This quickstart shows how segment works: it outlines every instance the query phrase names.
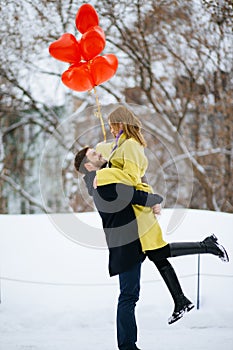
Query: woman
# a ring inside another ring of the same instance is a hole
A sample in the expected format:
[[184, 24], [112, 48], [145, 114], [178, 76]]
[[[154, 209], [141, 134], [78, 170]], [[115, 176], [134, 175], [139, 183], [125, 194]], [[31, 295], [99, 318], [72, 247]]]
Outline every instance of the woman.
[[[172, 295], [175, 305], [174, 312], [167, 322], [170, 324], [182, 317], [184, 313], [191, 310], [194, 306], [190, 300], [185, 297], [174, 270], [167, 258], [184, 255], [209, 253], [216, 255], [226, 262], [229, 260], [226, 250], [222, 246], [218, 244], [216, 236], [212, 235], [201, 242], [169, 243], [165, 242], [162, 236], [162, 232], [157, 220], [153, 213], [152, 209], [135, 205], [133, 207], [137, 218], [138, 228], [142, 249], [159, 270]], [[123, 106], [120, 106], [111, 113], [108, 118], [110, 129], [112, 134], [116, 140], [115, 144], [108, 159], [109, 163], [109, 168], [99, 170], [96, 174], [96, 185], [99, 186], [115, 183], [123, 183], [133, 185], [136, 189], [151, 192], [152, 190], [148, 184], [142, 183], [142, 178], [145, 174], [148, 165], [148, 161], [144, 153], [146, 143], [141, 132], [141, 124], [139, 120], [130, 110]], [[104, 154], [104, 146], [98, 145], [97, 150]]]

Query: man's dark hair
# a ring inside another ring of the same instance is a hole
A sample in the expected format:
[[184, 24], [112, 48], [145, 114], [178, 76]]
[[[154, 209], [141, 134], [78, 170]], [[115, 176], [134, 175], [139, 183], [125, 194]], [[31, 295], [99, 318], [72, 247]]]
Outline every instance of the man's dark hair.
[[84, 166], [84, 164], [88, 162], [88, 158], [86, 156], [87, 150], [91, 147], [87, 146], [86, 147], [82, 149], [75, 155], [74, 166], [77, 171], [84, 174], [88, 173], [87, 169]]

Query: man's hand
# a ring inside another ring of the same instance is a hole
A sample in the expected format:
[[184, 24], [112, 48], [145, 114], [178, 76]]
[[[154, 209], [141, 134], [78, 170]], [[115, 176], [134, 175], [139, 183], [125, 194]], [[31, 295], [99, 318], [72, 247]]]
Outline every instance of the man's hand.
[[161, 213], [161, 205], [159, 204], [157, 204], [153, 206], [152, 209], [153, 213], [157, 215], [160, 215]]

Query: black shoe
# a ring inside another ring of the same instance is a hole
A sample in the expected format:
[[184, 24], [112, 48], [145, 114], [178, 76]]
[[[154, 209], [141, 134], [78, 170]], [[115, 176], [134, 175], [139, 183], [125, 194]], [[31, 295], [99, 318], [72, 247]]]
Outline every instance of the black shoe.
[[174, 311], [172, 315], [168, 320], [168, 324], [172, 324], [177, 321], [183, 317], [185, 313], [190, 311], [195, 307], [193, 303], [183, 295], [183, 296], [180, 297], [180, 299], [175, 307]]
[[207, 252], [211, 253], [218, 256], [223, 262], [229, 262], [229, 258], [227, 253], [224, 247], [218, 243], [218, 239], [213, 233], [212, 235], [203, 240], [202, 244], [203, 243], [205, 244]]

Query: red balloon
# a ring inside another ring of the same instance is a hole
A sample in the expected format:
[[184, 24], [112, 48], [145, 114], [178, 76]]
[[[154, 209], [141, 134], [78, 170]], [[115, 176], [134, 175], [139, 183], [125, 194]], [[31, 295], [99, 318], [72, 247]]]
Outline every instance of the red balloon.
[[74, 35], [67, 33], [65, 33], [56, 41], [50, 44], [49, 49], [50, 54], [55, 58], [62, 61], [70, 63], [75, 63], [80, 61], [81, 57], [80, 48], [79, 49], [79, 44]]
[[90, 60], [102, 52], [105, 46], [105, 36], [104, 32], [101, 27], [97, 26], [91, 28], [84, 34], [83, 34], [81, 39], [80, 40], [80, 46], [81, 54], [84, 59], [84, 60], [88, 61]]
[[118, 61], [116, 56], [112, 54], [108, 54], [103, 56], [96, 56], [92, 61], [71, 65], [62, 75], [62, 82], [68, 87], [73, 90], [81, 92], [91, 90], [95, 86], [99, 85], [108, 80], [114, 75], [117, 69], [118, 65]]
[[78, 29], [81, 34], [85, 33], [89, 28], [93, 26], [97, 26], [99, 24], [99, 20], [98, 15], [96, 11], [92, 5], [88, 4], [83, 4], [79, 9], [76, 15], [76, 19], [75, 20], [77, 29]]
[[86, 62], [85, 63], [81, 63], [77, 65], [73, 65], [69, 67], [69, 69], [65, 71], [62, 75], [62, 82], [69, 88], [73, 90], [81, 92], [90, 90], [94, 87], [94, 83], [91, 76], [90, 71], [89, 64], [90, 63]]
[[94, 58], [90, 66], [91, 74], [95, 86], [97, 86], [110, 79], [115, 73], [117, 69], [118, 65], [118, 60], [116, 56], [112, 54], [107, 54], [103, 56], [99, 56], [95, 58]]

